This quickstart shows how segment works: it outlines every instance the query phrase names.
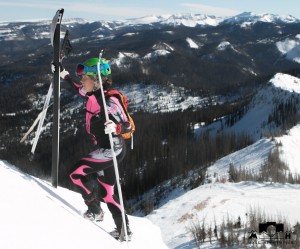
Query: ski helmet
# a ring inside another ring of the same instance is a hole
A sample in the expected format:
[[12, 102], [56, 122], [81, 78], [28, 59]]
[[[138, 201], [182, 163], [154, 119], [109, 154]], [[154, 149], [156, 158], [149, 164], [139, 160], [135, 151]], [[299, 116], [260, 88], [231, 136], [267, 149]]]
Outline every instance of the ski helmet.
[[[98, 62], [98, 58], [92, 58], [88, 60], [81, 64], [78, 64], [76, 68], [76, 75], [78, 76], [82, 75], [93, 76], [98, 76], [98, 67], [97, 69]], [[102, 58], [100, 60], [100, 71], [101, 75], [106, 76], [110, 75], [111, 74], [111, 70], [110, 65], [107, 61], [106, 59]]]

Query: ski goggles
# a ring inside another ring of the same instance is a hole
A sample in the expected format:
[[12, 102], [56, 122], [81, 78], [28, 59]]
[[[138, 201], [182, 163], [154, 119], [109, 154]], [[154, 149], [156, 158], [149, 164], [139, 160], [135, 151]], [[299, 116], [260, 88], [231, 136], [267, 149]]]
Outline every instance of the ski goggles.
[[[98, 74], [98, 69], [97, 65], [89, 66], [87, 66], [83, 64], [78, 64], [76, 67], [76, 75], [79, 76], [85, 75], [90, 76], [97, 76]], [[110, 65], [108, 64], [101, 64], [100, 67], [100, 71], [103, 76], [107, 76], [107, 75], [111, 74], [110, 67]]]
[[76, 75], [79, 76], [87, 75], [88, 76], [97, 76], [98, 72], [97, 65], [91, 66], [86, 66], [82, 64], [78, 64], [76, 67]]

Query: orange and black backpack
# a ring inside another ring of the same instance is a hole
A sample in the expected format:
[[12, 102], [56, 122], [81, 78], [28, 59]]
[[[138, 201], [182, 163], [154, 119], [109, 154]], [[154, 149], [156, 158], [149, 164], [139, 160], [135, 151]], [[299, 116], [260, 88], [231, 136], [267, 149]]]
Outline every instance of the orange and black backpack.
[[107, 93], [106, 91], [106, 96], [113, 96], [117, 98], [122, 106], [125, 113], [127, 117], [129, 122], [130, 122], [132, 128], [131, 132], [128, 132], [120, 135], [125, 139], [130, 139], [131, 137], [131, 148], [133, 148], [133, 134], [135, 130], [135, 126], [134, 122], [132, 118], [128, 112], [128, 98], [117, 90], [113, 89], [110, 89]]

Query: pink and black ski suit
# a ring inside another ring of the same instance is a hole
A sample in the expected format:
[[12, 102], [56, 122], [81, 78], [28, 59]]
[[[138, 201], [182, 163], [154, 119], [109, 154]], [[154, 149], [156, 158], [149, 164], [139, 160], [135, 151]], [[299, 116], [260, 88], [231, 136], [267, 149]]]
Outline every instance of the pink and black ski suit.
[[[85, 93], [79, 84], [72, 82], [71, 78], [66, 79], [74, 86], [80, 94], [86, 98], [86, 131], [91, 136], [96, 149], [81, 159], [75, 164], [70, 176], [71, 180], [77, 187], [90, 211], [96, 214], [101, 211], [99, 193], [101, 193], [102, 200], [107, 203], [107, 205], [113, 217], [118, 230], [120, 231], [122, 226], [121, 206], [120, 205], [119, 199], [115, 194], [115, 189], [114, 187], [116, 182], [112, 156], [109, 139], [108, 135], [104, 133], [105, 114], [104, 114], [102, 97], [100, 89], [90, 93]], [[117, 125], [117, 129], [120, 134], [131, 131], [131, 126], [117, 97], [107, 96], [106, 101], [107, 108], [110, 120], [114, 121]], [[113, 135], [114, 150], [119, 164], [122, 161], [126, 153], [126, 149], [124, 139], [119, 135]]]

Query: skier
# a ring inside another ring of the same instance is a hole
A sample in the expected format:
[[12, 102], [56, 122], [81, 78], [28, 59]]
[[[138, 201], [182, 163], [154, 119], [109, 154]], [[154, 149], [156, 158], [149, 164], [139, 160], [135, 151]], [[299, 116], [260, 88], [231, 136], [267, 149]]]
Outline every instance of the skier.
[[[72, 181], [81, 193], [88, 210], [84, 213], [84, 217], [91, 220], [102, 221], [104, 213], [100, 207], [99, 190], [103, 200], [107, 205], [113, 217], [116, 227], [113, 236], [119, 238], [121, 234], [122, 224], [122, 218], [121, 207], [119, 199], [115, 194], [115, 185], [116, 181], [113, 163], [112, 153], [110, 145], [108, 133], [112, 133], [113, 137], [114, 149], [118, 163], [122, 161], [126, 153], [126, 149], [124, 140], [120, 134], [130, 132], [132, 128], [118, 99], [106, 94], [105, 99], [109, 116], [109, 119], [106, 123], [103, 107], [103, 103], [97, 70], [98, 58], [92, 58], [76, 66], [76, 72], [77, 76], [81, 77], [80, 84], [74, 81], [68, 72], [62, 66], [60, 77], [69, 82], [80, 94], [86, 98], [86, 131], [91, 136], [95, 149], [77, 162], [71, 172], [70, 177]], [[102, 82], [104, 93], [108, 92], [112, 85], [111, 72], [110, 64], [103, 57], [100, 62], [100, 69]], [[132, 234], [129, 226], [127, 214], [125, 215], [128, 237]]]

